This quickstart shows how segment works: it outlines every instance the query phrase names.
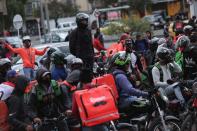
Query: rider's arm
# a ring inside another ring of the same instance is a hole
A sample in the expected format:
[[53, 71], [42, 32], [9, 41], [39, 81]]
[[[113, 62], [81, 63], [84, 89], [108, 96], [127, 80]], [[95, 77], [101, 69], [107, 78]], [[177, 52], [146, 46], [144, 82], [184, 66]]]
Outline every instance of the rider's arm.
[[130, 95], [135, 96], [148, 96], [148, 93], [137, 89], [133, 87], [133, 86], [129, 81], [125, 75], [121, 74], [120, 74], [116, 76], [116, 80], [118, 85], [121, 89], [121, 90], [125, 90], [124, 91], [129, 93]]
[[17, 119], [17, 116], [22, 115], [24, 114], [17, 114], [17, 113], [20, 109], [21, 108], [22, 108], [20, 103], [20, 99], [15, 97], [10, 97], [12, 98], [8, 99], [8, 108], [9, 112], [8, 119], [9, 124], [13, 126], [14, 128], [21, 129], [25, 129], [27, 125], [27, 124]]
[[180, 73], [182, 72], [182, 70], [180, 66], [174, 61], [172, 63], [174, 68], [173, 68], [175, 72]]
[[12, 52], [16, 53], [20, 53], [21, 48], [13, 48], [11, 45], [7, 44], [4, 46]]
[[44, 48], [43, 50], [39, 50], [35, 49], [35, 54], [38, 55], [44, 55], [48, 48], [49, 47]]
[[157, 67], [153, 67], [152, 72], [153, 81], [155, 86], [161, 87], [168, 86], [167, 82], [161, 82], [160, 79], [161, 75], [160, 77], [160, 72], [158, 68]]
[[65, 110], [70, 109], [72, 109], [72, 98], [69, 97], [69, 91], [67, 86], [63, 85], [61, 85], [61, 89], [63, 93], [63, 98], [62, 99]]

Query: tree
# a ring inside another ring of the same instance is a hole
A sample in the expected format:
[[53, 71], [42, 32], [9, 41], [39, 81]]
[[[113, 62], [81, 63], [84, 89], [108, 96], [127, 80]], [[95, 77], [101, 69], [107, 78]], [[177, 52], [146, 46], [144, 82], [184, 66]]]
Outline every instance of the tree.
[[6, 0], [7, 11], [8, 13], [6, 17], [5, 15], [5, 29], [9, 29], [12, 25], [12, 22], [14, 15], [18, 14], [22, 15], [23, 18], [25, 16], [25, 12], [24, 5], [26, 4], [27, 0]]
[[65, 3], [58, 2], [55, 0], [52, 1], [52, 2], [48, 4], [49, 12], [49, 17], [53, 19], [55, 19], [61, 17], [65, 17], [74, 15], [78, 10], [77, 6], [68, 4], [63, 4]]
[[60, 2], [58, 2], [55, 0], [52, 1], [52, 2], [48, 4], [49, 12], [49, 16], [51, 19], [55, 19], [56, 27], [58, 23], [57, 24], [57, 19], [61, 17], [65, 17], [72, 16], [76, 14], [78, 10], [78, 7], [74, 5], [68, 4], [69, 3], [65, 4]]
[[131, 9], [137, 11], [140, 15], [142, 18], [145, 14], [145, 9], [148, 10], [150, 9], [152, 3], [151, 0], [128, 0], [128, 2], [130, 6]]
[[118, 2], [118, 0], [88, 0], [88, 1], [91, 5], [93, 8], [94, 9], [97, 4], [98, 2], [100, 6], [101, 4], [102, 6], [103, 7], [108, 7], [108, 6]]

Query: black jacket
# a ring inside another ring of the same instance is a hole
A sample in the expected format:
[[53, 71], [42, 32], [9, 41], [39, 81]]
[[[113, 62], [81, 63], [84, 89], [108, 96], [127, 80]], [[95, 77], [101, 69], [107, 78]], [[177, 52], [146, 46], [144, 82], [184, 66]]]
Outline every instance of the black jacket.
[[94, 55], [94, 51], [93, 47], [91, 31], [88, 29], [82, 29], [76, 28], [76, 29], [72, 31], [69, 37], [69, 44], [70, 52], [77, 57], [84, 59], [88, 58], [92, 58], [93, 60]]
[[6, 101], [8, 107], [9, 113], [8, 120], [9, 124], [13, 127], [13, 130], [19, 131], [24, 131], [27, 125], [30, 121], [29, 121], [28, 117], [24, 103], [24, 91], [26, 86], [28, 85], [29, 81], [26, 77], [22, 76], [17, 76], [16, 81], [16, 86], [12, 94]]
[[[38, 73], [36, 79], [37, 77], [38, 84], [37, 86], [33, 88], [32, 93], [30, 97], [30, 100], [28, 106], [29, 107], [28, 112], [29, 112], [28, 114], [32, 119], [36, 117], [42, 118], [45, 117], [51, 118], [52, 117], [58, 117], [59, 115], [59, 113], [65, 112], [68, 108], [69, 110], [69, 103], [67, 95], [67, 89], [66, 91], [63, 87], [59, 87], [61, 91], [61, 94], [57, 96], [54, 91], [52, 87], [50, 86], [48, 89], [48, 91], [44, 90], [43, 86], [40, 84], [40, 80], [38, 79], [47, 71], [43, 69], [40, 69]], [[38, 96], [36, 88], [38, 88], [38, 86], [41, 90], [42, 88], [43, 98], [44, 99], [40, 100], [38, 98]], [[50, 97], [51, 94], [54, 97]]]

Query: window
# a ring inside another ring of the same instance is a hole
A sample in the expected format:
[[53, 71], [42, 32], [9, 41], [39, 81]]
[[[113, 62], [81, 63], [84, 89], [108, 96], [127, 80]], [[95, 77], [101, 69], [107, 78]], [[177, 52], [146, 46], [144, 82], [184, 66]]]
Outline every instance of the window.
[[70, 24], [68, 23], [64, 24], [63, 25], [64, 28], [69, 27], [70, 27]]

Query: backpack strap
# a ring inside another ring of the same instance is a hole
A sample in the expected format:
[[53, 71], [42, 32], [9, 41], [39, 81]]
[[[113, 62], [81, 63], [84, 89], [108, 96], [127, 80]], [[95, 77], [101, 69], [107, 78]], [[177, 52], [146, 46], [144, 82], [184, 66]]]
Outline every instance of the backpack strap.
[[160, 73], [160, 81], [163, 82], [163, 73], [159, 62], [157, 62], [157, 64], [156, 62], [154, 66], [157, 67]]
[[51, 80], [51, 85], [54, 91], [56, 96], [60, 96], [61, 95], [61, 91], [60, 87], [59, 87], [57, 82], [55, 80]]
[[43, 92], [40, 86], [38, 85], [35, 86], [36, 94], [38, 101], [42, 101], [43, 97]]

